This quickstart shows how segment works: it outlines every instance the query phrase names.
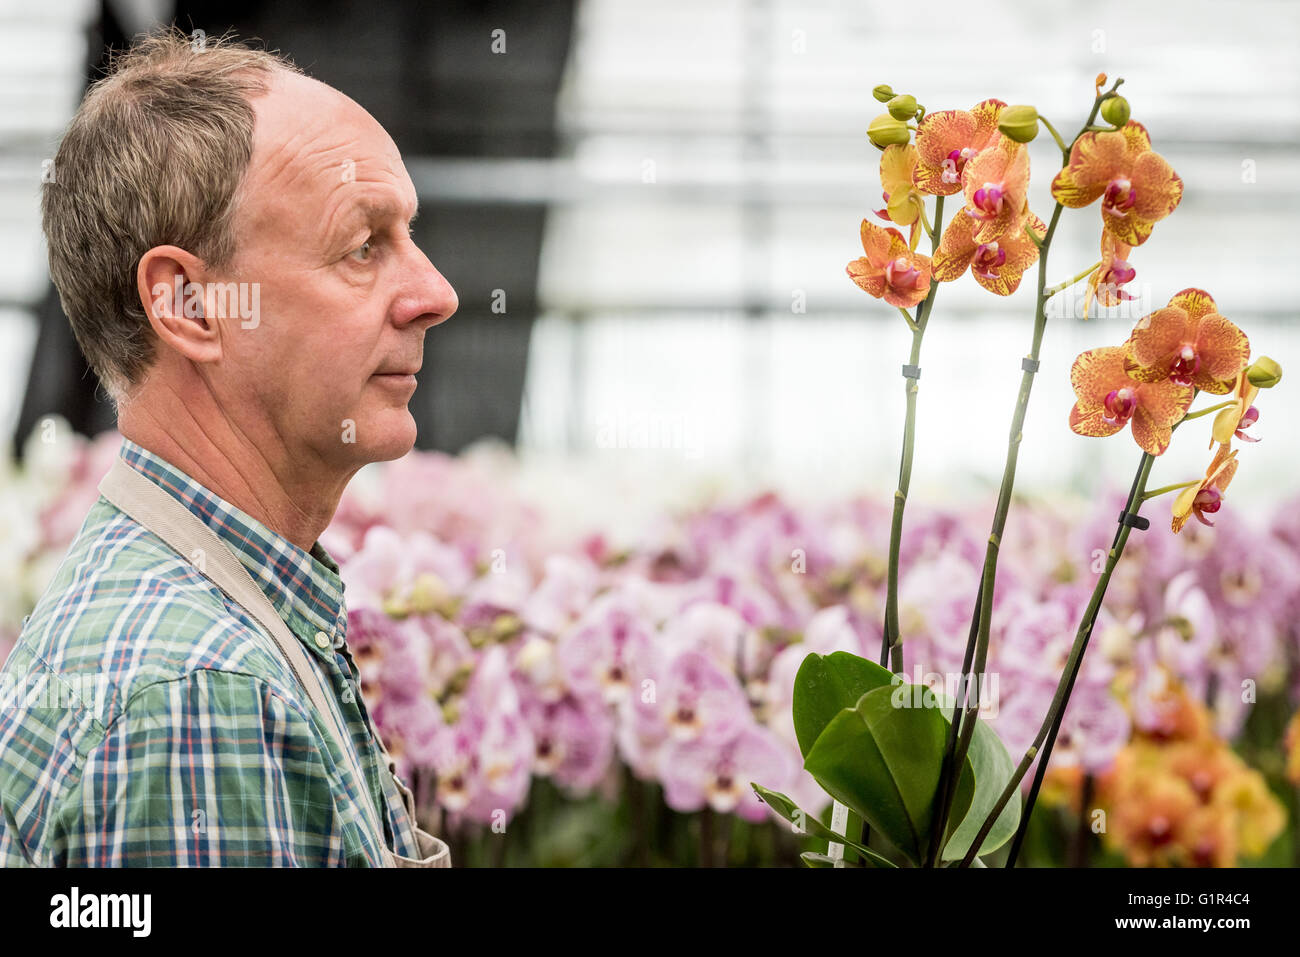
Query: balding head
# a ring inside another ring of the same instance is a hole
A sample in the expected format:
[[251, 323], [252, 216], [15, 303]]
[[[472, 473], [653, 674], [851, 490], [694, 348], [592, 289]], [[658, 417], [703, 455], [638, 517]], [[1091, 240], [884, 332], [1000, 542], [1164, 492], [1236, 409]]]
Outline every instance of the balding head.
[[43, 187], [42, 215], [51, 275], [80, 346], [115, 403], [140, 381], [153, 359], [155, 343], [137, 292], [135, 269], [145, 250], [167, 242], [187, 248], [215, 267], [228, 261], [235, 247], [231, 218], [235, 194], [251, 156], [254, 120], [250, 98], [265, 92], [272, 74], [297, 72], [286, 59], [217, 39], [199, 42], [174, 29], [150, 35], [113, 59], [108, 74], [91, 87], [68, 127]]
[[403, 456], [416, 442], [415, 423], [407, 407], [423, 357], [424, 332], [456, 312], [457, 294], [410, 238], [417, 196], [392, 137], [356, 102], [271, 55], [215, 40], [198, 47], [175, 31], [149, 38], [115, 62], [114, 72], [86, 96], [60, 149], [43, 206], [53, 276], [86, 357], [117, 400], [119, 431], [179, 465], [214, 491], [307, 546], [329, 517], [349, 477], [364, 464]]

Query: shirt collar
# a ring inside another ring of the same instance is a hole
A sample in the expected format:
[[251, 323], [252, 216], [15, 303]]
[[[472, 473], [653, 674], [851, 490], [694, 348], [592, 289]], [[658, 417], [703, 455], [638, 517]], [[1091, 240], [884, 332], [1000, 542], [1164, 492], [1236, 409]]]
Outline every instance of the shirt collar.
[[120, 457], [183, 504], [200, 519], [227, 545], [262, 589], [283, 620], [300, 638], [309, 639], [319, 630], [332, 636], [345, 625], [344, 585], [339, 574], [339, 566], [317, 540], [309, 553], [226, 501], [159, 456], [123, 436]]

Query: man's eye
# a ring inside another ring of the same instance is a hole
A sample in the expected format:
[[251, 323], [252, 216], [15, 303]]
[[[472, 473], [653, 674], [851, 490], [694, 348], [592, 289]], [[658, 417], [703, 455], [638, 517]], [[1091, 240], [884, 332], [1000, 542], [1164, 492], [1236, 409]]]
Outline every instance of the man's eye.
[[363, 244], [356, 249], [352, 251], [349, 255], [358, 261], [364, 262], [369, 260], [371, 251], [373, 247], [373, 240], [368, 238]]

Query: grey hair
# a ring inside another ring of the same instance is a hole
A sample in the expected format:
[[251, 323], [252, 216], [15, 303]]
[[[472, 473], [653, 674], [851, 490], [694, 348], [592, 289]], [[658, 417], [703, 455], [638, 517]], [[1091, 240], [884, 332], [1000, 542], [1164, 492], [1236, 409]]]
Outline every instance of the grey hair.
[[253, 97], [268, 92], [272, 71], [302, 72], [284, 57], [223, 37], [211, 39], [170, 27], [146, 35], [110, 61], [109, 71], [88, 90], [64, 135], [43, 186], [41, 210], [50, 274], [79, 346], [117, 408], [155, 359], [156, 339], [139, 296], [136, 273], [142, 255], [155, 246], [172, 244], [194, 254], [210, 268], [227, 266], [235, 252], [233, 214], [240, 185], [251, 159], [254, 125]]

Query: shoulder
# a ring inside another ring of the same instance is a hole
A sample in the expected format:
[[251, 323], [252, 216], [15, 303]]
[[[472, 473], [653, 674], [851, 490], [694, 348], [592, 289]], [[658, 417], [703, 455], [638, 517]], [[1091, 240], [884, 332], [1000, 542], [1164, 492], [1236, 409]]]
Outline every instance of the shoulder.
[[82, 733], [100, 733], [120, 716], [128, 703], [155, 685], [168, 685], [196, 672], [225, 672], [262, 677], [287, 697], [295, 697], [293, 678], [258, 625], [200, 571], [204, 555], [180, 556], [158, 537], [101, 497], [94, 506], [29, 618], [0, 676], [3, 689], [18, 694], [17, 707], [1, 717], [0, 722], [31, 718], [27, 699], [54, 701], [66, 713], [65, 724], [79, 725]]

